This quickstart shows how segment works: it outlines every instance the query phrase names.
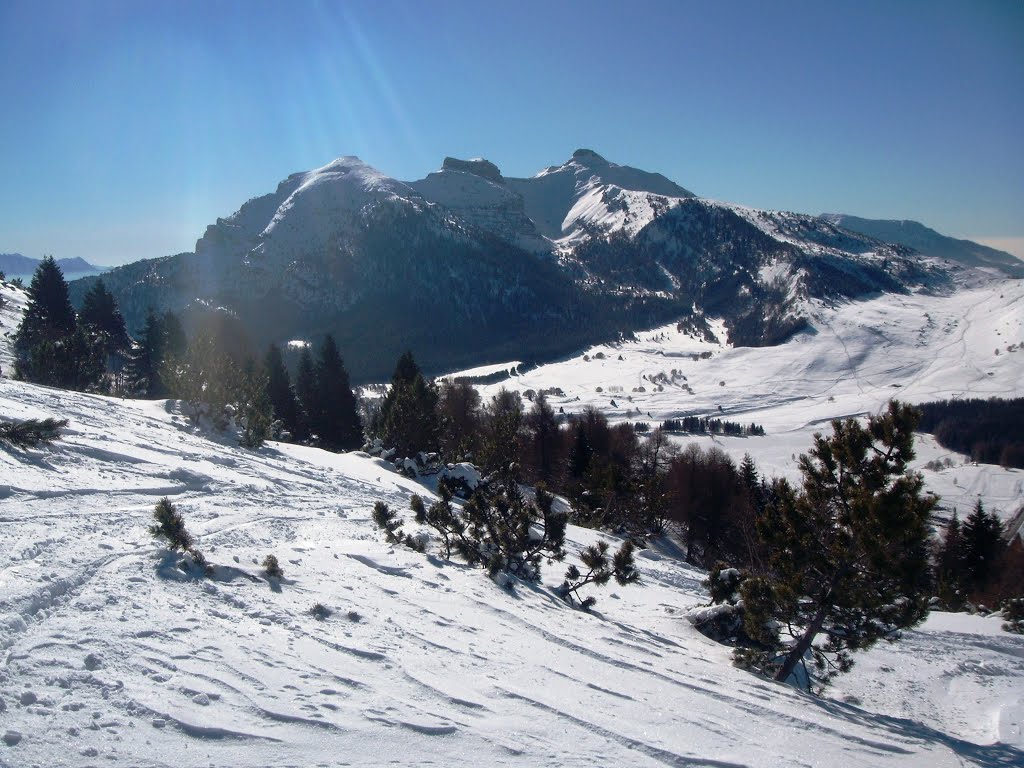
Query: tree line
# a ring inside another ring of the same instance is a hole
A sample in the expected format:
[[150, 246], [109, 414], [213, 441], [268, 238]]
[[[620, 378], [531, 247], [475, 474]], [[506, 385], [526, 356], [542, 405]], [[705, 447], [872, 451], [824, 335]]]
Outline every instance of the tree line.
[[971, 456], [974, 461], [1024, 469], [1024, 398], [1001, 399], [993, 398], [988, 400], [976, 399], [945, 400], [926, 403], [918, 406], [922, 413], [921, 431], [932, 433], [942, 446]]
[[999, 606], [1007, 601], [1024, 596], [1024, 543], [1019, 535], [1010, 539], [1002, 522], [994, 513], [986, 511], [980, 498], [968, 516], [961, 522], [956, 510], [934, 546], [934, 555], [936, 595], [949, 610], [962, 610], [970, 606]]
[[219, 430], [235, 425], [242, 445], [256, 448], [272, 436], [316, 444], [335, 451], [361, 447], [364, 432], [343, 360], [332, 337], [325, 337], [315, 361], [307, 347], [300, 358], [295, 388], [291, 385], [278, 348], [272, 345], [261, 362], [252, 356], [243, 330], [225, 316], [196, 330], [189, 339], [178, 317], [170, 312], [158, 313], [150, 308], [136, 339], [130, 337], [116, 302], [101, 280], [95, 281], [84, 298], [81, 312], [75, 313], [62, 272], [52, 257], [45, 257], [29, 285], [26, 311], [14, 339], [15, 377], [35, 383], [68, 389], [145, 397], [172, 397], [182, 400], [195, 424], [205, 417]]

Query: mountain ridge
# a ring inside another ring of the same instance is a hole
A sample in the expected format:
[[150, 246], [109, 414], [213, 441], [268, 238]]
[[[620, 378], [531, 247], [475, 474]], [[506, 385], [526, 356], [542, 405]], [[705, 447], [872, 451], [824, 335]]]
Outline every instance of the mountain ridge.
[[[412, 183], [396, 180], [350, 155], [316, 169], [290, 175], [271, 193], [250, 199], [234, 213], [209, 225], [191, 253], [118, 267], [103, 277], [120, 303], [130, 327], [138, 328], [148, 308], [195, 314], [219, 310], [235, 316], [259, 345], [333, 333], [357, 378], [384, 378], [400, 352], [411, 347], [427, 369], [437, 371], [507, 354], [529, 360], [561, 355], [587, 344], [675, 319], [701, 326], [712, 313], [725, 321], [731, 343], [750, 346], [777, 343], [805, 327], [808, 296], [845, 300], [882, 291], [953, 290], [953, 273], [937, 261], [809, 215], [756, 210], [701, 198], [662, 175], [610, 162], [592, 150], [579, 149], [565, 162], [527, 178], [506, 177], [489, 160], [446, 158], [440, 170]], [[81, 300], [89, 280], [72, 286], [73, 299]]]
[[969, 266], [994, 268], [1010, 277], [1024, 278], [1024, 262], [1011, 254], [970, 240], [950, 237], [914, 220], [882, 219], [868, 219], [846, 214], [821, 214], [821, 218], [847, 229], [886, 241], [907, 246], [925, 255], [952, 260]]

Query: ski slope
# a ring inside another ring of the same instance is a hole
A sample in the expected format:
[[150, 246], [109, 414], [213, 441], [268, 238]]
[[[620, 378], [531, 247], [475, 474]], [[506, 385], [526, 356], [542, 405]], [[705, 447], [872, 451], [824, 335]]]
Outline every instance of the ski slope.
[[[6, 418], [67, 417], [64, 439], [47, 449], [23, 451], [0, 446], [0, 511], [4, 544], [0, 557], [0, 766], [313, 766], [401, 764], [531, 766], [1004, 766], [1024, 764], [1024, 638], [1000, 632], [998, 619], [938, 613], [898, 643], [859, 657], [857, 668], [820, 699], [740, 671], [729, 664], [729, 650], [696, 633], [683, 614], [706, 599], [701, 573], [675, 558], [670, 543], [638, 552], [641, 585], [595, 590], [597, 610], [584, 614], [553, 595], [565, 565], [546, 565], [543, 583], [506, 590], [489, 581], [482, 570], [387, 545], [369, 518], [377, 499], [407, 511], [409, 496], [430, 491], [362, 453], [339, 455], [275, 442], [256, 452], [192, 426], [172, 401], [132, 401], [51, 389], [0, 379], [0, 413]], [[751, 414], [795, 449], [819, 418], [829, 416], [828, 392], [851, 394], [850, 411], [870, 410], [885, 389], [866, 368], [855, 382], [821, 380], [804, 404], [780, 394], [758, 411], [737, 386], [745, 364], [728, 358], [757, 352], [722, 348], [697, 365], [670, 356], [694, 342], [678, 339], [657, 343], [648, 338], [620, 349], [637, 374], [685, 364], [697, 401]], [[216, 572], [209, 580], [195, 577], [147, 533], [154, 506], [165, 495], [176, 504]], [[577, 378], [560, 384], [581, 394], [572, 407], [601, 399], [582, 395], [611, 374], [584, 379], [604, 364], [576, 362]], [[763, 371], [765, 393], [789, 376], [793, 398], [800, 373], [780, 365]], [[569, 526], [570, 559], [602, 534]], [[258, 564], [273, 552], [285, 571], [279, 583], [265, 578]], [[925, 393], [934, 385], [926, 367], [902, 379]], [[979, 295], [968, 327], [981, 331], [989, 309]], [[640, 406], [666, 415], [684, 406], [676, 405], [647, 398]], [[982, 380], [996, 387], [1010, 376], [981, 368]], [[333, 611], [323, 622], [309, 612], [318, 602]], [[715, 377], [732, 375], [734, 386], [718, 387]]]

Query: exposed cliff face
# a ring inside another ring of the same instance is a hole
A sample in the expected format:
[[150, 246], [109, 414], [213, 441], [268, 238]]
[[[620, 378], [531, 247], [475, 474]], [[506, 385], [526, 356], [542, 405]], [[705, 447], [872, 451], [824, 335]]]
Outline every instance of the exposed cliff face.
[[[412, 347], [426, 366], [440, 369], [508, 351], [520, 359], [558, 354], [622, 331], [684, 316], [723, 316], [735, 344], [776, 343], [803, 326], [803, 301], [810, 296], [845, 299], [872, 293], [944, 286], [949, 276], [926, 259], [816, 217], [754, 210], [700, 199], [663, 176], [611, 163], [591, 150], [578, 150], [570, 160], [527, 179], [506, 178], [490, 161], [446, 158], [441, 169], [416, 182], [398, 182], [351, 156], [283, 180], [273, 193], [247, 201], [236, 213], [209, 226], [193, 252], [120, 267], [104, 276], [132, 327], [139, 327], [148, 307], [185, 313], [198, 323], [205, 312], [217, 311], [235, 314], [257, 344], [334, 333], [358, 379], [385, 376], [401, 350]], [[88, 286], [76, 285], [72, 292], [80, 296]]]

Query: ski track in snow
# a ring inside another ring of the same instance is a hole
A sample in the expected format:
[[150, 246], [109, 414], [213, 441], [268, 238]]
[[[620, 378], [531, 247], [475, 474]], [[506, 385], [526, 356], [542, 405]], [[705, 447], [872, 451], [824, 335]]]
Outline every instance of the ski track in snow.
[[[896, 645], [877, 647], [820, 699], [731, 668], [728, 650], [697, 634], [682, 615], [706, 598], [701, 573], [655, 547], [638, 552], [642, 584], [593, 591], [600, 601], [592, 614], [573, 609], [553, 594], [564, 567], [546, 565], [542, 584], [500, 589], [479, 569], [386, 545], [369, 516], [378, 498], [405, 512], [411, 494], [430, 492], [369, 458], [273, 443], [255, 453], [197, 429], [171, 403], [130, 401], [53, 390], [1, 379], [0, 412], [7, 418], [68, 417], [65, 438], [47, 450], [0, 449], [0, 515], [5, 545], [0, 556], [0, 766], [310, 766], [408, 764], [715, 766], [1007, 766], [1024, 764], [1024, 639], [1001, 632], [997, 620], [938, 613]], [[999, 323], [992, 290], [962, 297], [960, 310], [924, 296], [820, 310], [828, 328], [773, 351], [734, 350], [659, 329], [607, 352], [607, 360], [546, 366], [510, 381], [516, 388], [562, 386], [567, 395], [551, 402], [568, 410], [594, 404], [624, 419], [607, 401], [632, 395], [648, 421], [693, 411], [765, 423], [767, 438], [713, 439], [736, 456], [749, 450], [767, 471], [792, 472], [792, 454], [808, 449], [811, 433], [837, 414], [875, 412], [892, 391], [912, 399], [983, 383], [997, 393], [1020, 392], [1024, 354], [985, 359], [974, 338]], [[171, 497], [216, 571], [210, 580], [192, 576], [146, 530], [159, 497]], [[1006, 512], [1021, 500], [1020, 472], [965, 465], [927, 474], [929, 487], [977, 494]], [[684, 371], [693, 396], [677, 385], [643, 395], [628, 391], [673, 366]], [[1021, 286], [1007, 283], [1003, 311], [1021, 328]], [[570, 560], [597, 538], [615, 538], [570, 526]], [[275, 553], [285, 571], [279, 582], [265, 578], [258, 563]], [[831, 338], [841, 338], [849, 352], [840, 364], [820, 351]], [[920, 460], [949, 453], [924, 440]], [[598, 385], [622, 383], [623, 393], [596, 395]], [[308, 612], [318, 602], [333, 612], [322, 622]], [[907, 350], [942, 349], [935, 361]], [[714, 356], [694, 362], [686, 355], [706, 350]], [[879, 329], [888, 347], [872, 348]], [[912, 346], [923, 331], [930, 347]]]

